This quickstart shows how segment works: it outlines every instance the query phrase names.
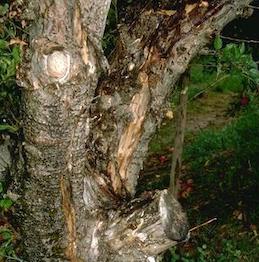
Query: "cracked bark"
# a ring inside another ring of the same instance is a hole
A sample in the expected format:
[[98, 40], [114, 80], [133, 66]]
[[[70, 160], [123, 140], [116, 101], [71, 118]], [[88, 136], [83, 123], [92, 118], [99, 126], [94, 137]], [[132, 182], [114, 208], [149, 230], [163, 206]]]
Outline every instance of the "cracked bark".
[[139, 199], [134, 199], [135, 190], [139, 172], [142, 166], [150, 138], [160, 124], [166, 99], [180, 76], [186, 69], [190, 61], [210, 40], [212, 35], [220, 30], [229, 22], [243, 13], [250, 1], [227, 0], [202, 2], [184, 5], [179, 12], [167, 12], [157, 9], [142, 9], [137, 19], [130, 24], [120, 25], [117, 48], [110, 65], [109, 74], [104, 74], [100, 78], [100, 71], [106, 69], [106, 61], [100, 48], [100, 40], [103, 34], [110, 1], [87, 1], [45, 0], [33, 2], [34, 24], [31, 30], [30, 52], [24, 59], [19, 75], [19, 82], [23, 89], [24, 149], [26, 160], [26, 173], [21, 200], [22, 212], [19, 216], [25, 250], [25, 259], [32, 261], [143, 261], [153, 258], [188, 235], [188, 223], [179, 203], [166, 191], [143, 194]]

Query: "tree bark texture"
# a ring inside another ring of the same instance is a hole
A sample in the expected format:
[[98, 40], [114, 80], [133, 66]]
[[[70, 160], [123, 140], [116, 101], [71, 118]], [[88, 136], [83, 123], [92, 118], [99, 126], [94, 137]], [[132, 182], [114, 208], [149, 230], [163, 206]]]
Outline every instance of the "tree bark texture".
[[144, 193], [140, 198], [134, 199], [138, 177], [152, 135], [160, 124], [166, 99], [171, 92], [180, 75], [186, 70], [190, 61], [211, 39], [214, 34], [221, 30], [226, 24], [243, 13], [250, 1], [228, 0], [187, 2], [178, 10], [165, 10], [146, 7], [141, 9], [134, 21], [126, 19], [125, 24], [118, 25], [119, 37], [116, 50], [108, 66], [102, 50], [100, 40], [103, 36], [110, 0], [42, 0], [30, 2], [34, 22], [31, 30], [30, 49], [24, 59], [19, 75], [19, 82], [23, 90], [24, 147], [26, 167], [21, 204], [20, 220], [27, 261], [153, 261], [162, 252], [179, 241], [184, 239], [188, 233], [188, 223], [180, 205], [167, 190], [153, 193]]

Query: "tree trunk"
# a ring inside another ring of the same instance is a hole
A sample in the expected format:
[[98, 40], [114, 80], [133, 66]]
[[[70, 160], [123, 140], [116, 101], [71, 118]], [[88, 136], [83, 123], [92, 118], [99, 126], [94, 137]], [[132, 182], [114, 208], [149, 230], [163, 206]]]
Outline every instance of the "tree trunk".
[[212, 36], [219, 31], [229, 22], [243, 13], [250, 0], [229, 0], [201, 1], [195, 4], [183, 4], [178, 11], [153, 9], [148, 5], [141, 9], [136, 2], [134, 21], [126, 16], [125, 23], [119, 25], [119, 37], [116, 50], [108, 68], [101, 46], [110, 0], [42, 0], [30, 2], [30, 13], [34, 21], [31, 31], [30, 49], [24, 59], [19, 74], [19, 82], [23, 89], [24, 146], [26, 169], [21, 200], [20, 222], [27, 261], [154, 261], [157, 256], [178, 241], [185, 239], [188, 234], [188, 223], [179, 203], [168, 190], [152, 193], [145, 192], [141, 197], [134, 199], [138, 175], [142, 167], [151, 137], [162, 118], [166, 99], [171, 92], [178, 78], [186, 69], [191, 59], [210, 41]]

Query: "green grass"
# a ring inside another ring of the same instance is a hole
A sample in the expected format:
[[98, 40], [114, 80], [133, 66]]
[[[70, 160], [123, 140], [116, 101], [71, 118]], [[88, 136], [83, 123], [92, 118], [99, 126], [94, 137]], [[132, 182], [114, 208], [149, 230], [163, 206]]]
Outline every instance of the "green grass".
[[185, 148], [184, 153], [184, 159], [191, 166], [192, 172], [198, 172], [203, 175], [203, 179], [210, 182], [223, 176], [224, 178], [224, 186], [228, 187], [228, 182], [233, 183], [233, 179], [240, 183], [257, 182], [259, 181], [259, 140], [257, 139], [259, 135], [259, 106], [257, 101], [254, 101], [248, 108], [244, 109], [241, 116], [223, 129], [219, 131], [210, 130], [198, 134], [194, 141]]
[[[185, 261], [189, 262], [196, 261], [249, 261], [259, 261], [259, 239], [256, 235], [259, 228], [259, 200], [258, 196], [259, 188], [259, 104], [257, 96], [251, 96], [249, 105], [241, 108], [235, 112], [235, 118], [223, 126], [206, 129], [195, 133], [189, 132], [183, 155], [185, 170], [183, 180], [193, 179], [193, 190], [189, 196], [181, 199], [184, 206], [187, 211], [191, 227], [195, 226], [216, 216], [217, 222], [206, 226], [193, 233], [189, 242], [184, 245], [179, 245], [168, 253], [165, 257], [165, 262], [178, 261]], [[151, 144], [151, 157], [148, 162], [154, 161], [152, 166], [157, 166], [157, 170], [151, 175], [142, 180], [146, 186], [143, 190], [151, 190], [155, 188], [165, 188], [168, 184], [168, 175], [170, 171], [170, 153], [167, 149], [172, 146], [173, 124], [167, 121]], [[205, 108], [204, 112], [198, 111], [203, 109], [205, 97], [191, 103], [188, 110], [194, 116], [198, 114], [208, 113], [213, 108], [218, 111], [218, 100], [214, 97], [221, 94], [210, 91], [208, 95], [208, 104], [211, 108]], [[166, 156], [168, 160], [163, 166], [159, 161], [159, 156]], [[158, 170], [161, 164], [161, 172]]]
[[[189, 80], [187, 84], [189, 88], [189, 95], [188, 114], [193, 123], [197, 122], [206, 128], [199, 131], [194, 128], [190, 128], [190, 121], [186, 134], [183, 162], [184, 170], [181, 179], [184, 185], [188, 181], [192, 180], [192, 190], [190, 194], [180, 199], [188, 214], [191, 227], [198, 225], [212, 218], [217, 218], [217, 222], [206, 226], [192, 233], [191, 239], [185, 244], [178, 245], [165, 255], [165, 262], [180, 261], [190, 262], [195, 261], [201, 262], [206, 261], [259, 261], [259, 201], [258, 194], [259, 188], [259, 101], [255, 88], [259, 79], [257, 67], [250, 54], [245, 52], [245, 46], [229, 44], [223, 48], [219, 38], [216, 44], [216, 55], [195, 58], [188, 71]], [[167, 186], [170, 169], [170, 157], [172, 153], [168, 150], [173, 144], [174, 129], [171, 121], [167, 120], [150, 144], [150, 161], [152, 169], [157, 164], [157, 170], [142, 179], [148, 187], [142, 189], [151, 190], [155, 188], [162, 188]], [[249, 98], [249, 104], [245, 106], [241, 105], [240, 97]], [[169, 159], [161, 165], [159, 161], [161, 155]], [[173, 108], [177, 107], [177, 94], [172, 101]], [[224, 110], [231, 107], [231, 119]], [[157, 177], [163, 178], [158, 182]], [[161, 166], [161, 174], [158, 170]]]
[[166, 261], [216, 261], [249, 261], [253, 262], [259, 261], [259, 237], [256, 235], [259, 227], [259, 200], [258, 196], [259, 188], [259, 102], [255, 99], [247, 108], [243, 109], [238, 118], [221, 130], [212, 130], [202, 131], [195, 137], [191, 143], [187, 144], [184, 153], [184, 162], [188, 165], [185, 179], [192, 178], [194, 182], [194, 189], [190, 196], [182, 201], [188, 213], [191, 225], [194, 226], [215, 217], [218, 219], [217, 223], [205, 227], [194, 233], [189, 243], [177, 247], [171, 250], [171, 254], [167, 257]]

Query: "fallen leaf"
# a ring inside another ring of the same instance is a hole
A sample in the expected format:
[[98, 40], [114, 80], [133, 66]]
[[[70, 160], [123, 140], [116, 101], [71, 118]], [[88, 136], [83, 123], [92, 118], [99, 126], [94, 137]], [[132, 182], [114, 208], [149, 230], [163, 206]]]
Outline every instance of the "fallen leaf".
[[233, 215], [234, 218], [238, 220], [243, 220], [243, 215], [241, 211], [239, 210], [234, 210]]
[[173, 119], [174, 117], [173, 111], [169, 110], [165, 113], [165, 116], [169, 119]]
[[21, 21], [22, 28], [25, 28], [27, 25], [26, 21], [24, 20]]
[[167, 157], [162, 155], [162, 156], [159, 157], [159, 160], [161, 164], [162, 164], [168, 160]]
[[15, 39], [11, 39], [9, 43], [9, 45], [12, 45], [17, 44], [21, 46], [24, 46], [29, 44], [24, 41], [17, 38], [13, 38]]

